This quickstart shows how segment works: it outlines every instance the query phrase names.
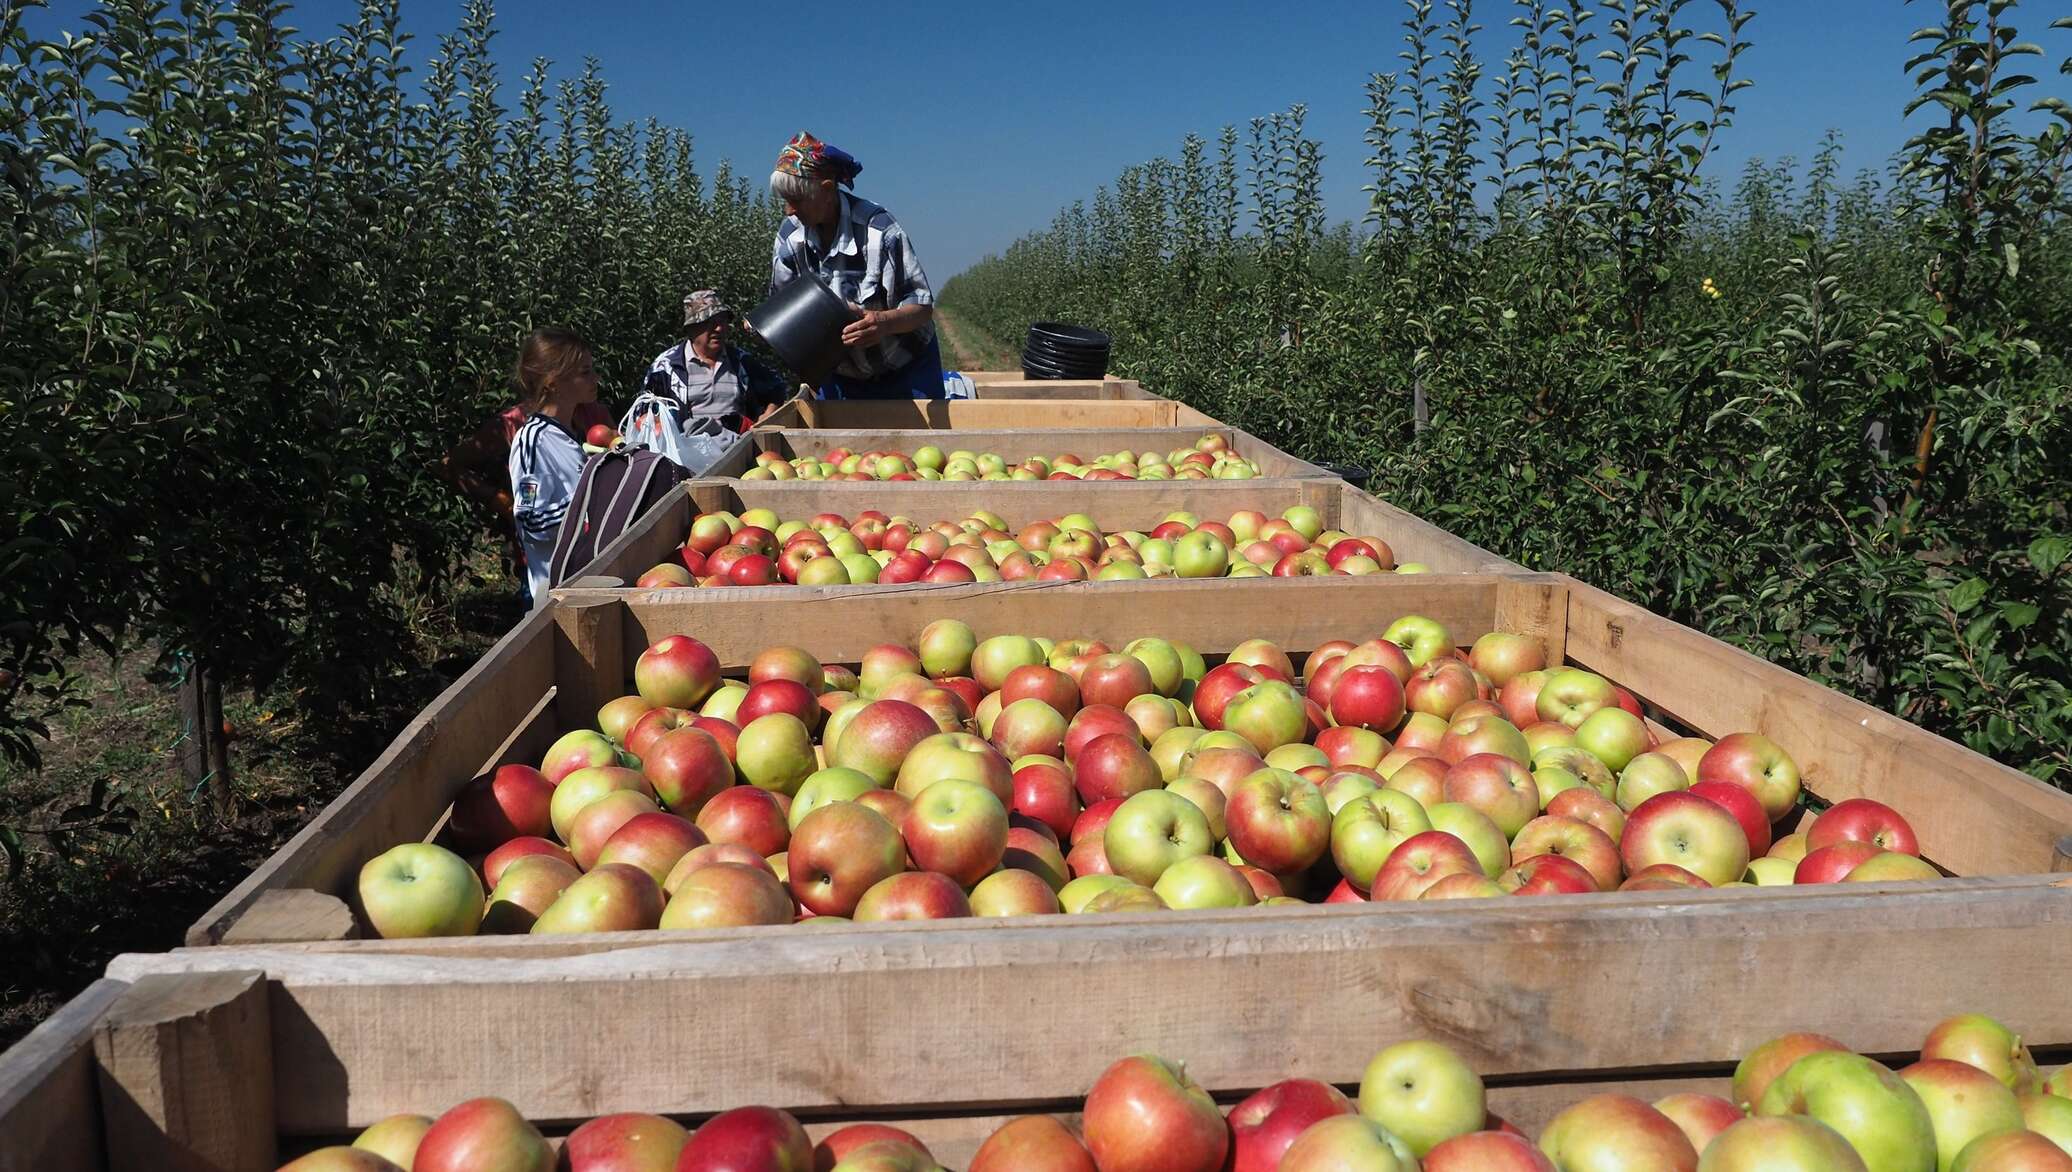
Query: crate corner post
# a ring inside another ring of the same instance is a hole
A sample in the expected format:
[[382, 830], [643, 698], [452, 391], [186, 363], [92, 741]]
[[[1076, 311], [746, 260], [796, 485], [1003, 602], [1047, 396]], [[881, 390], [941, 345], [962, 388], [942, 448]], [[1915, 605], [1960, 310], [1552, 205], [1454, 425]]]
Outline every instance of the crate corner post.
[[1497, 586], [1494, 630], [1518, 634], [1537, 639], [1541, 644], [1548, 669], [1562, 666], [1566, 661], [1569, 597], [1569, 581], [1557, 576], [1533, 575], [1506, 577]]
[[628, 673], [623, 612], [615, 596], [570, 595], [555, 601], [555, 622], [559, 634], [555, 647], [554, 678], [557, 691], [557, 706], [565, 727], [585, 727], [572, 722], [591, 720], [602, 705], [620, 695]]
[[254, 971], [147, 974], [124, 991], [95, 1027], [93, 1042], [110, 1168], [201, 1169], [264, 1172], [277, 1164], [269, 991], [265, 975]]

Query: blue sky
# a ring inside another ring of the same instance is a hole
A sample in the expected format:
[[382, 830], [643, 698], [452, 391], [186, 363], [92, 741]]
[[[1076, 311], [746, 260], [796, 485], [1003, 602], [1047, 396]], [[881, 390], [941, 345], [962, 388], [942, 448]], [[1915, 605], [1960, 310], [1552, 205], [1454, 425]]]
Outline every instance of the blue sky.
[[[1181, 138], [1306, 102], [1311, 136], [1323, 141], [1329, 216], [1356, 220], [1365, 209], [1364, 83], [1371, 72], [1396, 68], [1402, 8], [1392, 2], [988, 3], [686, 5], [662, 0], [503, 0], [496, 45], [513, 99], [523, 68], [542, 54], [571, 74], [587, 55], [599, 59], [620, 117], [657, 117], [693, 132], [706, 173], [723, 156], [749, 174], [763, 174], [786, 137], [803, 127], [852, 152], [866, 164], [857, 188], [901, 217], [936, 284], [1107, 184], [1124, 165], [1176, 152]], [[1882, 166], [1905, 139], [1907, 35], [1939, 14], [1941, 6], [1888, 0], [1747, 0], [1756, 10], [1743, 75], [1753, 80], [1707, 171], [1727, 184], [1751, 156], [1809, 155], [1829, 127], [1846, 136], [1845, 170]], [[2031, 68], [2046, 79], [2031, 95], [2069, 90], [2054, 64], [2072, 51], [2067, 33], [2045, 33], [2056, 4], [2035, 0], [2014, 10], [2015, 24], [2050, 53]], [[458, 19], [459, 0], [404, 0], [419, 65]], [[1513, 40], [1510, 4], [1478, 0], [1484, 72], [1494, 72]], [[355, 10], [349, 0], [298, 0], [291, 22], [311, 34], [328, 31]], [[83, 0], [58, 0], [34, 21], [40, 30], [77, 26]], [[1696, 20], [1716, 10], [1702, 1], [1688, 10]]]

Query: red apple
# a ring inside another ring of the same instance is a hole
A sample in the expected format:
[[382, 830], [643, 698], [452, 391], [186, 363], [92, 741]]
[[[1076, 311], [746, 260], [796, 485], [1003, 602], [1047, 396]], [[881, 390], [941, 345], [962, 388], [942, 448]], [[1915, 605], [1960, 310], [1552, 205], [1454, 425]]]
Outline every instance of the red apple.
[[741, 1107], [716, 1115], [697, 1129], [686, 1144], [677, 1163], [677, 1172], [813, 1172], [813, 1147], [803, 1127], [788, 1113], [768, 1107]]
[[788, 854], [790, 890], [803, 908], [816, 915], [851, 916], [863, 894], [878, 882], [905, 869], [906, 851], [897, 829], [881, 815], [859, 803], [837, 801], [810, 812], [792, 834]]
[[959, 778], [950, 778], [934, 782], [916, 796], [901, 831], [913, 864], [924, 871], [941, 873], [968, 890], [998, 867], [1006, 848], [1009, 828], [1007, 809], [984, 784]]
[[1029, 1115], [1014, 1119], [997, 1130], [977, 1149], [966, 1172], [1098, 1172], [1092, 1157], [1076, 1137], [1060, 1122], [1048, 1115]]
[[667, 707], [652, 707], [635, 719], [626, 732], [623, 743], [628, 751], [645, 761], [654, 742], [667, 732], [690, 726], [697, 716], [693, 710]]
[[1816, 850], [1809, 851], [1796, 867], [1793, 880], [1795, 884], [1831, 883], [1843, 880], [1855, 867], [1884, 852], [1878, 847], [1869, 843], [1844, 841]]
[[1531, 773], [1519, 762], [1509, 757], [1493, 753], [1480, 753], [1467, 757], [1449, 768], [1442, 783], [1443, 801], [1464, 803], [1487, 815], [1509, 842], [1540, 812], [1538, 788]]
[[1421, 1162], [1422, 1172], [1558, 1172], [1554, 1164], [1524, 1137], [1495, 1130], [1486, 1130], [1448, 1139], [1433, 1147]]
[[1694, 1149], [1702, 1153], [1714, 1137], [1745, 1117], [1744, 1112], [1732, 1103], [1716, 1096], [1692, 1092], [1684, 1092], [1667, 1096], [1654, 1102], [1653, 1106], [1678, 1126], [1690, 1141]]
[[422, 1137], [413, 1158], [412, 1168], [424, 1172], [549, 1172], [555, 1162], [553, 1150], [536, 1127], [522, 1117], [511, 1103], [497, 1098], [477, 1098], [454, 1106], [438, 1117]]
[[917, 706], [900, 700], [881, 699], [870, 703], [862, 709], [842, 728], [839, 739], [828, 749], [828, 764], [857, 769], [882, 786], [891, 786], [910, 751], [922, 741], [941, 732], [934, 718]]
[[1381, 667], [1354, 667], [1339, 674], [1330, 698], [1330, 714], [1335, 723], [1381, 732], [1393, 730], [1401, 721], [1405, 708], [1405, 690], [1392, 673]]
[[1517, 895], [1582, 894], [1600, 890], [1596, 877], [1575, 861], [1556, 854], [1541, 854], [1515, 864], [1498, 876], [1497, 883], [1507, 892]]
[[1837, 803], [1821, 814], [1806, 835], [1809, 852], [1843, 842], [1865, 842], [1887, 851], [1917, 856], [1919, 852], [1918, 840], [1912, 828], [1898, 812], [1880, 802], [1863, 798], [1853, 798]]
[[1396, 847], [1377, 874], [1369, 896], [1373, 901], [1410, 900], [1419, 898], [1425, 890], [1450, 874], [1484, 874], [1481, 863], [1466, 843], [1449, 833], [1433, 830], [1414, 835]]
[[1014, 772], [1013, 812], [1027, 816], [1046, 826], [1062, 841], [1072, 840], [1074, 825], [1080, 816], [1082, 803], [1076, 791], [1073, 775], [1067, 767], [1051, 761], [1037, 761], [1023, 766]]
[[1285, 1151], [1306, 1128], [1321, 1119], [1354, 1113], [1353, 1103], [1341, 1092], [1328, 1084], [1307, 1079], [1292, 1079], [1277, 1083], [1254, 1093], [1232, 1108], [1228, 1116], [1233, 1136], [1233, 1158], [1229, 1172], [1275, 1172]]
[[1163, 780], [1156, 763], [1134, 735], [1110, 734], [1095, 738], [1080, 749], [1072, 765], [1077, 792], [1082, 802], [1090, 806], [1111, 799], [1127, 798], [1133, 794], [1163, 787]]
[[1694, 1172], [1698, 1167], [1698, 1154], [1680, 1128], [1664, 1114], [1639, 1099], [1617, 1094], [1603, 1094], [1575, 1103], [1555, 1116], [1541, 1134], [1540, 1147], [1564, 1172], [1605, 1172], [1646, 1169], [1650, 1172]]
[[1616, 889], [1624, 872], [1616, 843], [1600, 829], [1579, 819], [1549, 814], [1533, 820], [1513, 839], [1512, 854], [1515, 866], [1542, 855], [1559, 855], [1579, 864], [1595, 881], [1597, 890], [1608, 891]]
[[1783, 818], [1794, 806], [1801, 790], [1799, 770], [1788, 754], [1771, 740], [1758, 734], [1742, 732], [1728, 735], [1709, 748], [1700, 759], [1696, 781], [1725, 781], [1740, 785], [1754, 792], [1773, 823]]
[[1180, 1068], [1152, 1055], [1137, 1055], [1114, 1063], [1096, 1080], [1087, 1097], [1082, 1118], [1088, 1148], [1101, 1172], [1220, 1172], [1230, 1148], [1230, 1128], [1209, 1095], [1189, 1079]]
[[968, 917], [973, 913], [964, 889], [953, 877], [930, 871], [909, 871], [888, 876], [870, 887], [858, 901], [851, 916], [856, 922], [880, 922]]
[[1089, 705], [1104, 705], [1120, 709], [1136, 696], [1156, 691], [1148, 667], [1135, 656], [1121, 653], [1111, 653], [1096, 657], [1080, 675], [1078, 686], [1082, 703]]
[[1744, 787], [1725, 781], [1698, 782], [1685, 791], [1714, 802], [1732, 813], [1748, 838], [1750, 858], [1760, 857], [1768, 852], [1772, 839], [1772, 825], [1754, 793]]
[[619, 863], [631, 865], [648, 872], [659, 886], [686, 853], [706, 843], [706, 837], [692, 823], [674, 814], [652, 812], [639, 814], [622, 824], [605, 842], [596, 859], [596, 865]]
[[516, 838], [545, 836], [552, 830], [551, 802], [555, 787], [539, 770], [523, 764], [506, 764], [467, 783], [454, 801], [446, 830], [458, 851], [465, 854], [485, 852]]
[[637, 1113], [619, 1113], [594, 1118], [575, 1129], [564, 1143], [558, 1167], [566, 1172], [672, 1172], [690, 1135], [681, 1125], [660, 1116]]
[[1331, 847], [1332, 817], [1316, 785], [1282, 769], [1262, 768], [1236, 785], [1229, 795], [1223, 819], [1232, 847], [1249, 863], [1275, 873], [1293, 873], [1311, 866]]
[[1065, 760], [1075, 764], [1082, 749], [1092, 741], [1107, 735], [1123, 735], [1135, 740], [1141, 740], [1141, 733], [1135, 722], [1122, 709], [1105, 705], [1089, 705], [1081, 708], [1070, 721], [1064, 739]]
[[576, 860], [566, 848], [543, 837], [530, 836], [509, 840], [488, 854], [483, 861], [482, 870], [485, 883], [491, 888], [495, 887], [507, 867], [518, 859], [534, 855], [543, 855], [561, 860], [574, 868]]
[[685, 727], [666, 732], [652, 740], [642, 761], [643, 773], [662, 801], [673, 813], [697, 819], [709, 803], [736, 785], [736, 771], [731, 757], [722, 744], [710, 733], [698, 727]]
[[1750, 857], [1748, 840], [1735, 816], [1722, 806], [1687, 791], [1669, 791], [1650, 797], [1630, 812], [1620, 843], [1622, 863], [1630, 875], [1658, 863], [1669, 863], [1684, 868], [1714, 887], [1742, 879]]
[[824, 714], [816, 700], [814, 691], [795, 681], [784, 679], [772, 679], [753, 684], [738, 706], [734, 720], [737, 725], [744, 727], [760, 716], [780, 712], [794, 716], [812, 729], [817, 729]]
[[1197, 684], [1192, 700], [1192, 707], [1203, 729], [1218, 730], [1223, 728], [1223, 712], [1230, 699], [1268, 677], [1252, 665], [1227, 662], [1208, 671]]
[[1042, 664], [1025, 664], [1010, 671], [999, 689], [1003, 708], [1019, 699], [1030, 698], [1040, 700], [1068, 720], [1078, 711], [1082, 701], [1079, 687], [1069, 675]]

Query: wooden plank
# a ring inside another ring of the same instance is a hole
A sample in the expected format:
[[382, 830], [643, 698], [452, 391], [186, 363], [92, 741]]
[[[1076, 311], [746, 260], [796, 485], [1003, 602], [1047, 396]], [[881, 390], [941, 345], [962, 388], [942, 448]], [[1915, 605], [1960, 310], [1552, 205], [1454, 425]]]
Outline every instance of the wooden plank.
[[2072, 833], [2072, 796], [1776, 665], [1578, 582], [1569, 591], [1568, 657], [1625, 685], [1653, 705], [1710, 738], [1738, 731], [1758, 731], [1783, 746], [1799, 766], [1807, 788], [1828, 801], [1867, 796], [1897, 808], [1916, 830], [1924, 855], [1957, 874], [1974, 875], [2043, 872], [2055, 866], [2060, 841]]
[[593, 727], [600, 707], [624, 693], [623, 682], [630, 678], [631, 666], [626, 659], [622, 616], [616, 604], [596, 594], [570, 595], [559, 598], [552, 610], [556, 618], [559, 638], [554, 642], [556, 705], [564, 728]]
[[52, 1169], [97, 1169], [107, 1167], [92, 1042], [96, 1024], [129, 987], [126, 982], [104, 979], [94, 982], [0, 1056], [0, 1172], [47, 1172]]
[[267, 985], [258, 971], [224, 971], [207, 974], [169, 974], [141, 977], [113, 1004], [95, 1026], [94, 1037], [109, 1167], [193, 1170], [267, 1171], [275, 1166], [275, 1086]]
[[[534, 961], [278, 949], [205, 949], [117, 959], [111, 976], [260, 967], [277, 983], [277, 1101], [284, 1133], [330, 1132], [479, 1093], [484, 1068], [499, 1071], [499, 1090], [531, 1118], [582, 1118], [632, 1102], [662, 1113], [694, 1114], [754, 1102], [828, 1108], [863, 1102], [924, 1112], [988, 1103], [1078, 1096], [1117, 1054], [1147, 1050], [1181, 1060], [1205, 1087], [1231, 1091], [1297, 1075], [1353, 1083], [1378, 1047], [1413, 1036], [1443, 1039], [1486, 1076], [1727, 1064], [1792, 1023], [1812, 1023], [1866, 1053], [1917, 1048], [1923, 1023], [1962, 1010], [1991, 1014], [2039, 1047], [2072, 1043], [2072, 1001], [2062, 996], [2061, 975], [2072, 962], [2072, 880], [2033, 875], [2019, 879], [1571, 896], [1561, 900], [1283, 907], [1275, 912], [1159, 913], [1029, 925], [956, 921], [816, 930], [762, 929], [692, 942], [645, 935], [607, 952]], [[1792, 993], [1788, 1024], [1771, 998], [1718, 998], [1718, 989], [1757, 980]], [[1349, 997], [1287, 997], [1289, 988], [1355, 990]]]
[[1561, 666], [1566, 642], [1567, 618], [1567, 587], [1563, 582], [1534, 579], [1502, 581], [1496, 588], [1494, 630], [1529, 636], [1539, 641], [1548, 667]]
[[1463, 645], [1494, 629], [1495, 592], [1502, 579], [1488, 576], [1371, 576], [1272, 580], [1031, 581], [944, 586], [920, 584], [870, 587], [719, 588], [561, 594], [565, 604], [625, 600], [635, 633], [625, 644], [626, 660], [668, 634], [694, 634], [728, 666], [741, 666], [776, 639], [812, 650], [824, 662], [852, 662], [877, 643], [911, 641], [932, 620], [951, 614], [971, 624], [979, 637], [1006, 633], [1119, 641], [1153, 635], [1188, 643], [1206, 655], [1220, 655], [1245, 638], [1268, 638], [1293, 653], [1335, 638], [1359, 640], [1377, 636], [1396, 618], [1415, 613], [1439, 621]]
[[1366, 492], [1348, 487], [1343, 508], [1346, 529], [1357, 534], [1373, 533], [1388, 541], [1399, 564], [1422, 563], [1439, 572], [1489, 572], [1516, 571], [1525, 568], [1460, 538]]
[[[1102, 429], [1168, 427], [1181, 422], [1181, 406], [1169, 400], [1025, 400], [974, 399], [970, 400], [799, 401], [800, 414], [809, 428], [833, 428], [958, 430], [979, 429]], [[1212, 420], [1187, 408], [1190, 424]]]
[[353, 939], [359, 934], [351, 908], [342, 898], [305, 888], [287, 888], [261, 891], [249, 909], [237, 918], [222, 935], [223, 945], [242, 945], [308, 941]]
[[[1168, 427], [1061, 429], [975, 428], [926, 437], [909, 430], [866, 428], [757, 429], [750, 433], [758, 447], [786, 456], [822, 455], [838, 447], [856, 450], [886, 449], [909, 450], [930, 442], [945, 449], [995, 453], [1012, 462], [1031, 456], [1049, 458], [1068, 453], [1087, 458], [1120, 450], [1169, 452], [1192, 448], [1205, 435], [1221, 433], [1238, 453], [1252, 459], [1262, 478], [1324, 479], [1337, 483], [1337, 478], [1251, 435], [1203, 416], [1200, 421]], [[917, 482], [897, 482], [901, 489]], [[708, 475], [723, 475], [716, 469]]]
[[402, 731], [383, 754], [293, 838], [188, 929], [188, 944], [217, 943], [263, 890], [303, 887], [336, 894], [348, 894], [363, 862], [394, 845], [420, 839], [482, 763], [512, 735], [514, 714], [528, 712], [554, 684], [555, 612], [545, 608], [531, 613]]

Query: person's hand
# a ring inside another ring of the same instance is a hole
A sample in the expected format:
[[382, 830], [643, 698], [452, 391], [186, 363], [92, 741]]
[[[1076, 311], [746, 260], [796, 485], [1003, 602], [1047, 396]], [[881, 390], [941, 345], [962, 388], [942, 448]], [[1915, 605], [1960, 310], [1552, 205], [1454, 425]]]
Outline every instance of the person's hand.
[[852, 309], [857, 310], [859, 317], [844, 327], [841, 337], [843, 345], [853, 347], [869, 345], [885, 336], [880, 312], [865, 310], [852, 304]]

